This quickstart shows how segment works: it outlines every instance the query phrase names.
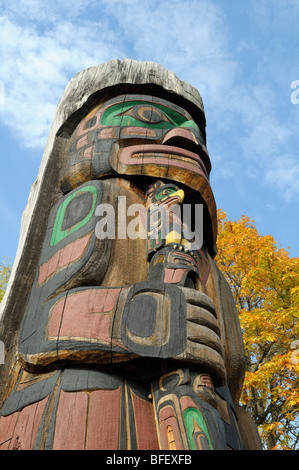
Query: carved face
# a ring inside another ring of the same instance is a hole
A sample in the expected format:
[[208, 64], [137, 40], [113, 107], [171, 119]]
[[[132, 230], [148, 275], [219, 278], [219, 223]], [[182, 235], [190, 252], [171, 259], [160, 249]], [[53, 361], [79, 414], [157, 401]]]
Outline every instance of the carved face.
[[123, 175], [139, 175], [155, 177], [164, 177], [168, 179], [183, 183], [200, 191], [201, 181], [207, 182], [211, 166], [207, 151], [204, 145], [201, 131], [188, 112], [172, 103], [161, 99], [144, 95], [123, 95], [104, 102], [92, 110], [79, 124], [71, 137], [68, 150], [63, 163], [62, 176], [62, 186], [69, 190], [87, 181], [109, 174], [117, 173]]
[[157, 280], [168, 283], [174, 283], [178, 285], [195, 288], [196, 285], [199, 285], [200, 276], [196, 258], [189, 253], [179, 250], [183, 246], [178, 247], [177, 245], [170, 245], [161, 249], [153, 256], [149, 272], [149, 280]]
[[96, 106], [78, 125], [66, 145], [61, 164], [60, 183], [63, 192], [67, 192], [88, 181], [110, 175], [122, 175], [126, 178], [134, 177], [134, 182], [144, 191], [150, 182], [159, 179], [170, 182], [181, 183], [190, 191], [189, 202], [204, 202], [206, 206], [206, 217], [213, 233], [211, 245], [215, 247], [217, 228], [216, 206], [213, 194], [209, 182], [209, 175], [211, 168], [210, 160], [203, 139], [201, 131], [188, 112], [180, 107], [168, 101], [153, 96], [128, 94], [115, 97]]

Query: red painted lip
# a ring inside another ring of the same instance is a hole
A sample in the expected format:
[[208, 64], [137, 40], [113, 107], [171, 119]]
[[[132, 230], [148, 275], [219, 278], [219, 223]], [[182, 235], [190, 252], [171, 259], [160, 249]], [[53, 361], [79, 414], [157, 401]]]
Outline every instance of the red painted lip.
[[[209, 177], [205, 166], [198, 154], [182, 148], [173, 146], [166, 145], [152, 144], [146, 144], [144, 145], [137, 145], [123, 148], [121, 151], [121, 159], [124, 163], [128, 163], [133, 164], [139, 158], [143, 160], [147, 158], [147, 154], [151, 154], [155, 158], [152, 154], [158, 154], [163, 158], [170, 159], [172, 155], [189, 159], [195, 161], [198, 165], [201, 174], [202, 172], [208, 181]], [[143, 163], [147, 163], [145, 160]]]

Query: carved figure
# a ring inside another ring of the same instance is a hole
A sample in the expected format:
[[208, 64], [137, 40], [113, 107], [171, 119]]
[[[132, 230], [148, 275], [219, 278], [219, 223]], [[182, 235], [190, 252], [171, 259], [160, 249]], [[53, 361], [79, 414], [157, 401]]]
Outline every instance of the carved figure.
[[[241, 330], [230, 290], [215, 262], [217, 233], [216, 207], [209, 181], [211, 166], [205, 143], [205, 120], [202, 102], [197, 91], [157, 64], [127, 61], [113, 61], [80, 73], [69, 84], [58, 107], [37, 182], [33, 188], [22, 230], [22, 235], [11, 282], [3, 306], [1, 321], [1, 337], [9, 348], [1, 376], [0, 449], [198, 449], [231, 449], [258, 448], [259, 442], [254, 425], [238, 404], [244, 377], [244, 354]], [[181, 210], [188, 215], [189, 226], [182, 216]], [[188, 211], [198, 209], [192, 217]]]

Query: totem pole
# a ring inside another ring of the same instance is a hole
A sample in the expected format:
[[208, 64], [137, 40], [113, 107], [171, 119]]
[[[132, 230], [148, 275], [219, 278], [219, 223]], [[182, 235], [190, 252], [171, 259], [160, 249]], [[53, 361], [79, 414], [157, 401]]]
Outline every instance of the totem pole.
[[113, 61], [82, 71], [70, 81], [58, 106], [38, 176], [32, 189], [22, 222], [20, 242], [10, 282], [2, 305], [0, 338], [5, 345], [5, 363], [1, 365], [0, 416], [0, 449], [75, 449], [150, 450], [259, 449], [259, 439], [254, 423], [238, 403], [244, 379], [245, 359], [241, 331], [231, 292], [216, 263], [217, 221], [216, 207], [209, 181], [211, 166], [206, 145], [204, 108], [198, 91], [156, 63], [127, 60]]

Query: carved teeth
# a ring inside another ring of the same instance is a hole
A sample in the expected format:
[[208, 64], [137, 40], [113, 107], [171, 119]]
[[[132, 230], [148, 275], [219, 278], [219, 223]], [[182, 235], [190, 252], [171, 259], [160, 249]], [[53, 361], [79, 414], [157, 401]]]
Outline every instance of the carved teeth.
[[182, 251], [183, 250], [183, 246], [179, 246], [179, 250]]
[[186, 253], [190, 250], [188, 248], [184, 248], [184, 252]]

